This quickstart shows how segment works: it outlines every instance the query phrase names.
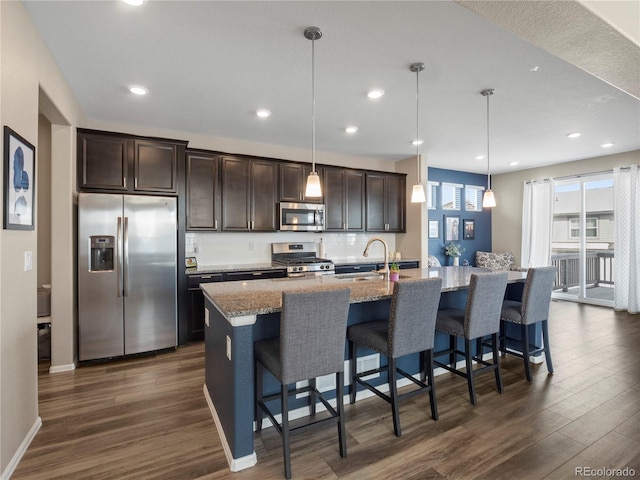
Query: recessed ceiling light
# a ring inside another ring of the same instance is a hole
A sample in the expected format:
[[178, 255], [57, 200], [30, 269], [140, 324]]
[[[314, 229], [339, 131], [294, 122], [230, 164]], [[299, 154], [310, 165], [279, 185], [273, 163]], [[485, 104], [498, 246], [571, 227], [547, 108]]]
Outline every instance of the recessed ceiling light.
[[509, 162], [510, 167], [511, 166], [515, 166], [519, 164], [521, 162], [517, 161], [511, 161], [513, 162]]
[[533, 72], [537, 72], [539, 70], [539, 66], [535, 66], [531, 68], [530, 71]]
[[121, 0], [125, 3], [132, 6], [138, 6], [142, 5], [144, 0]]
[[256, 114], [258, 117], [265, 118], [269, 117], [271, 114], [272, 113], [268, 110], [264, 109], [261, 109], [256, 111]]
[[573, 138], [577, 138], [581, 136], [581, 133], [579, 132], [574, 132], [569, 134], [568, 133], [567, 137], [573, 139]]
[[135, 85], [130, 87], [130, 92], [136, 95], [145, 95], [149, 92], [148, 91], [145, 87], [137, 85]]
[[412, 145], [422, 145], [424, 141], [420, 139], [416, 140], [414, 140], [412, 141]]
[[383, 96], [385, 92], [381, 89], [371, 89], [367, 94], [368, 98], [373, 99], [377, 99]]
[[482, 154], [480, 154], [473, 157], [477, 160], [482, 160], [486, 157]]
[[615, 144], [613, 143], [604, 143], [600, 145], [603, 148], [609, 148], [613, 146]]
[[345, 132], [349, 134], [353, 134], [357, 132], [358, 131], [358, 127], [354, 126], [349, 126], [345, 128]]

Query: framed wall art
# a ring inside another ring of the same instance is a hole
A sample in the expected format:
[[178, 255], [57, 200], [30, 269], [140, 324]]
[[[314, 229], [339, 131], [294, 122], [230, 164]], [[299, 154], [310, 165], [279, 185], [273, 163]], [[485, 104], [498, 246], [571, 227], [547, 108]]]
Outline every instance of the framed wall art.
[[35, 214], [35, 196], [34, 192], [35, 182], [35, 147], [6, 125], [4, 131], [4, 194], [3, 225], [4, 229], [23, 230], [34, 230]]
[[429, 220], [428, 225], [428, 238], [430, 239], [434, 239], [439, 238], [439, 221], [437, 220]]
[[475, 238], [475, 220], [471, 219], [464, 219], [463, 222], [463, 238], [466, 240], [471, 240]]
[[444, 242], [456, 242], [460, 240], [460, 234], [459, 230], [460, 222], [459, 216], [448, 216], [444, 215]]

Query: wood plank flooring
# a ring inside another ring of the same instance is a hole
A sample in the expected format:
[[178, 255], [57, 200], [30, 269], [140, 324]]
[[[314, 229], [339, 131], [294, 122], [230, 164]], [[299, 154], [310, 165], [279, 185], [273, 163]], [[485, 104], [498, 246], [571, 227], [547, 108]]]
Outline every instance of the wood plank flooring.
[[[640, 316], [613, 311], [607, 308], [553, 301], [551, 309], [550, 331], [555, 374], [548, 376], [545, 363], [533, 366], [533, 383], [526, 383], [521, 360], [511, 356], [501, 359], [505, 392], [498, 395], [492, 373], [477, 379], [478, 406], [469, 403], [465, 379], [446, 373], [435, 378], [440, 420], [431, 420], [427, 395], [417, 395], [400, 404], [403, 437], [394, 437], [389, 405], [375, 397], [346, 406], [348, 458], [339, 457], [336, 427], [319, 428], [292, 436], [292, 467], [294, 479], [527, 479], [576, 479], [575, 468], [633, 468], [637, 479], [640, 475]], [[94, 479], [235, 479], [283, 479], [281, 442], [274, 429], [268, 428], [256, 437], [257, 466], [240, 472], [229, 472], [222, 448], [203, 395], [203, 344], [191, 344], [174, 352], [83, 367], [71, 372], [48, 375], [46, 364], [39, 367], [39, 404], [43, 425], [11, 479], [15, 480]]]

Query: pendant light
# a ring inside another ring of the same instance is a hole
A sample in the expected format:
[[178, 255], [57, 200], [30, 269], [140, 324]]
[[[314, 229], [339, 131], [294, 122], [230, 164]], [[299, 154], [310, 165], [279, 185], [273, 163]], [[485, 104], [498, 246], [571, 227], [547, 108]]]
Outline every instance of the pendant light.
[[421, 162], [420, 151], [419, 128], [419, 72], [425, 69], [424, 63], [418, 63], [410, 64], [409, 71], [416, 73], [416, 150], [417, 172], [417, 183], [413, 186], [411, 198], [411, 203], [426, 203], [426, 198], [424, 186], [421, 182]]
[[312, 41], [312, 170], [308, 176], [306, 185], [305, 194], [306, 197], [321, 197], [322, 195], [320, 180], [315, 168], [315, 47], [315, 40], [322, 38], [322, 33], [318, 27], [309, 27], [304, 30], [304, 37]]
[[487, 101], [487, 174], [488, 180], [487, 189], [484, 193], [483, 198], [483, 208], [491, 208], [496, 206], [495, 196], [491, 188], [490, 158], [489, 153], [489, 147], [490, 143], [489, 130], [490, 126], [489, 121], [489, 97], [494, 94], [494, 89], [487, 89], [482, 91], [481, 90], [481, 94], [486, 97]]

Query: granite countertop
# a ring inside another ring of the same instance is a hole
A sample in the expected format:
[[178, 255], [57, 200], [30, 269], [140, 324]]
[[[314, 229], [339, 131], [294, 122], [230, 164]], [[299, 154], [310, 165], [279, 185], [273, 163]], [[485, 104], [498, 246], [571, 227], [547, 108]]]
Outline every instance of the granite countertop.
[[[237, 264], [203, 265], [193, 268], [186, 268], [185, 273], [188, 275], [195, 275], [208, 274], [222, 272], [253, 271], [264, 270], [281, 270], [287, 268], [282, 265], [273, 265], [270, 263], [253, 263], [251, 264]], [[384, 263], [383, 257], [373, 258], [357, 257], [345, 257], [332, 260], [335, 265], [374, 264], [380, 264]], [[418, 259], [404, 258], [398, 262], [420, 261]]]
[[[282, 291], [324, 290], [337, 289], [348, 287], [351, 291], [351, 303], [358, 303], [381, 300], [392, 297], [393, 283], [379, 276], [373, 279], [362, 279], [370, 274], [329, 275], [309, 277], [294, 277], [236, 282], [209, 283], [199, 285], [206, 297], [228, 318], [252, 315], [266, 314], [280, 311]], [[401, 279], [418, 279], [436, 277], [442, 277], [443, 281], [442, 292], [461, 290], [468, 287], [471, 273], [487, 272], [487, 269], [472, 267], [438, 267], [421, 269], [406, 269], [401, 271]], [[509, 283], [522, 282], [526, 277], [526, 273], [509, 271]]]
[[271, 270], [282, 270], [287, 267], [280, 265], [273, 265], [270, 263], [253, 263], [251, 264], [237, 264], [215, 265], [204, 265], [193, 268], [187, 268], [184, 272], [188, 275], [196, 275], [223, 272], [246, 271]]

